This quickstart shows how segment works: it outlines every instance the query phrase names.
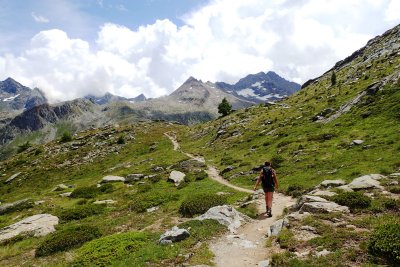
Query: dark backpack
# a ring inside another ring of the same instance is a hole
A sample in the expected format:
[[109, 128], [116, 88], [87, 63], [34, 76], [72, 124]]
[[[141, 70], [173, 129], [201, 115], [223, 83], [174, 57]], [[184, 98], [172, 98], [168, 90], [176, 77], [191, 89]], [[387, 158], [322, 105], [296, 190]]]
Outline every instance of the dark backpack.
[[262, 186], [270, 188], [270, 187], [274, 187], [273, 172], [272, 168], [263, 167], [262, 183]]

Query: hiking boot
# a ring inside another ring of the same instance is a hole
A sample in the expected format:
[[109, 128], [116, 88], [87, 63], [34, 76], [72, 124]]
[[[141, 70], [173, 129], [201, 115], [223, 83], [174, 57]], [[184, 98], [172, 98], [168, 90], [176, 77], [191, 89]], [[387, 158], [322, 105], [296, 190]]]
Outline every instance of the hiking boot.
[[272, 217], [272, 209], [267, 209], [267, 215], [268, 217]]

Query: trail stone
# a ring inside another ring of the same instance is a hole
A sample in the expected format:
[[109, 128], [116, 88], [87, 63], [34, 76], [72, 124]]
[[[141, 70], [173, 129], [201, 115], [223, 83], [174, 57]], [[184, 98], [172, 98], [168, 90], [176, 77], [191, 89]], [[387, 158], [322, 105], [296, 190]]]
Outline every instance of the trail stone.
[[126, 178], [125, 177], [125, 182], [130, 182], [139, 181], [145, 178], [145, 175], [143, 174], [128, 174]]
[[294, 207], [296, 210], [301, 208], [304, 204], [304, 203], [315, 202], [328, 202], [327, 200], [318, 196], [306, 195], [302, 195], [298, 200], [295, 206]]
[[181, 229], [176, 226], [175, 225], [172, 229], [167, 231], [163, 234], [161, 236], [158, 243], [165, 244], [165, 241], [167, 241], [166, 243], [182, 241], [190, 236], [190, 233], [185, 229]]
[[381, 183], [377, 180], [379, 180], [385, 177], [385, 176], [378, 174], [368, 174], [370, 175], [365, 175], [357, 178], [352, 181], [352, 182], [348, 184], [348, 187], [353, 190], [358, 190], [375, 188], [382, 189], [384, 188], [379, 184]]
[[282, 230], [285, 227], [289, 224], [289, 220], [288, 222], [287, 218], [282, 219], [278, 220], [275, 222], [267, 229], [267, 233], [268, 237], [275, 236], [277, 236]]
[[260, 267], [270, 267], [271, 265], [270, 264], [270, 260], [266, 259], [268, 260], [260, 261], [257, 266]]
[[300, 211], [314, 213], [322, 213], [339, 212], [348, 213], [350, 212], [348, 207], [339, 205], [333, 202], [329, 202], [325, 201], [326, 202], [312, 202], [304, 203], [301, 208]]
[[58, 224], [59, 220], [58, 217], [48, 214], [40, 214], [31, 216], [14, 224], [8, 226], [0, 229], [0, 243], [8, 240], [18, 235], [22, 235], [26, 234], [27, 235], [31, 234], [36, 237], [43, 236], [55, 231], [54, 226]]
[[5, 181], [6, 184], [9, 183], [16, 178], [22, 173], [20, 172], [14, 174]]
[[176, 184], [174, 185], [177, 186], [182, 182], [183, 182], [186, 175], [184, 173], [177, 171], [172, 171], [170, 174], [168, 181], [170, 181]]
[[304, 218], [310, 215], [312, 215], [308, 212], [301, 212], [301, 213], [298, 211], [291, 213], [285, 217], [291, 220], [301, 221]]
[[343, 185], [345, 185], [345, 181], [341, 180], [325, 180], [319, 184], [321, 185], [319, 186], [326, 187], [335, 187]]
[[0, 207], [0, 215], [5, 214], [11, 212], [15, 210], [24, 209], [28, 208], [33, 207], [34, 203], [31, 200], [27, 199], [23, 199], [11, 203], [7, 203], [1, 206]]
[[117, 176], [113, 176], [110, 175], [103, 177], [100, 183], [104, 183], [121, 182], [125, 182], [125, 178], [123, 177]]
[[217, 206], [210, 208], [207, 212], [202, 215], [195, 218], [193, 219], [196, 220], [201, 220], [212, 219], [217, 221], [221, 224], [227, 226], [229, 230], [233, 233], [246, 221], [250, 221], [251, 219], [245, 215], [237, 211], [232, 207], [228, 205], [225, 205], [221, 206]]

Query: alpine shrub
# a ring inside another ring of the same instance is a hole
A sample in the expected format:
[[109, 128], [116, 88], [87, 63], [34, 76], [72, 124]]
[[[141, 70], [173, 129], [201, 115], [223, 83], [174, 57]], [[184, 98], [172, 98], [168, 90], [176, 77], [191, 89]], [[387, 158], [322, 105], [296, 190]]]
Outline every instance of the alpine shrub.
[[87, 217], [103, 213], [105, 209], [105, 205], [98, 205], [93, 204], [89, 205], [83, 205], [74, 207], [74, 208], [62, 210], [59, 215], [59, 218], [63, 221], [79, 220]]
[[70, 197], [73, 198], [93, 198], [99, 193], [99, 189], [97, 187], [93, 186], [88, 186], [90, 187], [83, 187], [77, 188], [71, 193]]
[[371, 198], [368, 197], [359, 192], [342, 192], [332, 197], [332, 200], [337, 203], [341, 205], [348, 206], [351, 210], [358, 209], [363, 209], [368, 208], [371, 204]]
[[65, 131], [62, 136], [60, 140], [62, 143], [68, 142], [72, 141], [72, 134], [70, 132], [66, 131]]
[[60, 251], [65, 251], [72, 248], [78, 247], [85, 243], [89, 241], [100, 237], [101, 233], [97, 227], [86, 225], [79, 225], [66, 228], [55, 232], [47, 236], [37, 248], [35, 254], [36, 257], [47, 256]]
[[182, 203], [179, 209], [179, 211], [183, 216], [187, 217], [191, 217], [197, 214], [200, 214], [204, 213], [209, 209], [215, 206], [223, 205], [227, 203], [227, 199], [226, 196], [222, 196], [210, 193], [201, 193], [203, 194], [198, 194], [192, 195], [185, 199]]
[[400, 223], [392, 223], [388, 224], [377, 226], [372, 233], [369, 239], [368, 246], [368, 250], [370, 254], [378, 257], [385, 258], [389, 261], [396, 264], [400, 264]]

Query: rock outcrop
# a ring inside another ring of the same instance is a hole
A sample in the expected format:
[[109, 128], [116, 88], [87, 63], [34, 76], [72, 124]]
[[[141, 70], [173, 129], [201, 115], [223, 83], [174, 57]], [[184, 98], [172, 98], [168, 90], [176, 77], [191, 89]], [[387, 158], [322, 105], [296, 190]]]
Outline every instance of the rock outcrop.
[[54, 226], [58, 224], [59, 221], [58, 217], [48, 214], [39, 214], [37, 215], [31, 216], [27, 218], [9, 226], [5, 227], [0, 230], [0, 243], [4, 242], [10, 239], [19, 235], [32, 235], [36, 237], [43, 236], [55, 231]]
[[120, 182], [124, 182], [126, 181], [124, 177], [117, 176], [113, 176], [109, 175], [104, 177], [103, 177], [101, 181], [101, 183], [107, 183]]
[[185, 180], [183, 179], [187, 176], [183, 173], [178, 171], [172, 171], [170, 174], [168, 181], [172, 182], [177, 186]]
[[23, 200], [19, 200], [12, 203], [8, 203], [1, 206], [0, 207], [0, 215], [4, 214], [17, 210], [21, 210], [33, 207], [34, 206], [34, 202], [32, 200], [28, 199], [21, 199]]
[[190, 235], [189, 231], [185, 229], [181, 229], [176, 226], [175, 225], [172, 229], [167, 231], [163, 234], [161, 236], [159, 240], [159, 243], [162, 244], [169, 244], [174, 242], [178, 242], [183, 240], [189, 237]]

